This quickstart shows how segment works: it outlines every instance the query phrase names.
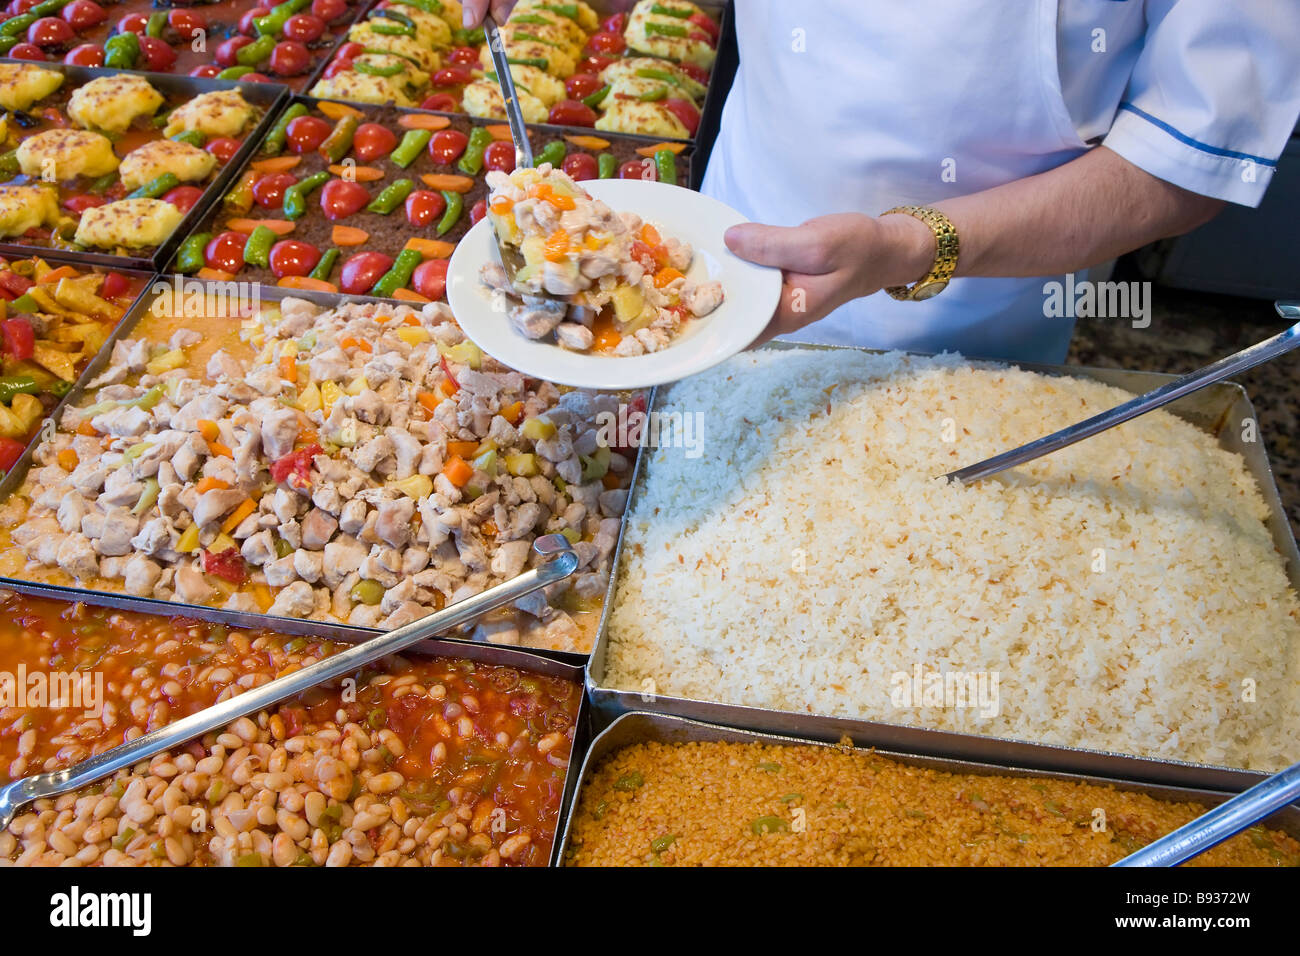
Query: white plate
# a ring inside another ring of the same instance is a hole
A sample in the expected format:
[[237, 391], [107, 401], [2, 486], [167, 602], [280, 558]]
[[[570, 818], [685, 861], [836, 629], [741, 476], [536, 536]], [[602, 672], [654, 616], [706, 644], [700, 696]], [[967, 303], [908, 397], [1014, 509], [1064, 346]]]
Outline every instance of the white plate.
[[670, 346], [651, 355], [616, 357], [569, 352], [550, 341], [529, 340], [515, 331], [505, 313], [494, 310], [492, 296], [479, 280], [480, 266], [496, 259], [494, 233], [486, 217], [470, 229], [458, 244], [448, 266], [446, 298], [461, 328], [475, 344], [502, 363], [529, 376], [571, 386], [608, 390], [649, 387], [682, 379], [708, 369], [744, 349], [762, 332], [779, 303], [782, 282], [781, 271], [743, 261], [728, 250], [723, 239], [726, 229], [745, 220], [741, 214], [713, 198], [679, 187], [641, 179], [586, 180], [579, 185], [618, 212], [629, 210], [655, 226], [666, 237], [676, 237], [691, 244], [696, 255], [687, 276], [692, 281], [719, 280], [723, 287], [724, 301], [711, 315], [692, 320]]

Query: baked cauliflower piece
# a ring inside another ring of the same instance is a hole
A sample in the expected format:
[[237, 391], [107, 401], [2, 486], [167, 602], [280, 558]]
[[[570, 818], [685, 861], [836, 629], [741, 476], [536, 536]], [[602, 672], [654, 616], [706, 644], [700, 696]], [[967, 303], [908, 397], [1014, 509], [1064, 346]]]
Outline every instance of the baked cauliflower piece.
[[52, 93], [61, 86], [64, 78], [62, 73], [29, 63], [2, 63], [0, 67], [0, 108], [9, 111], [26, 111], [36, 102]]
[[118, 168], [119, 161], [113, 150], [112, 142], [102, 134], [85, 130], [65, 129], [52, 129], [41, 132], [22, 141], [16, 151], [21, 171], [27, 176], [51, 182], [64, 182], [80, 176], [95, 178], [112, 172]]
[[61, 217], [56, 190], [47, 186], [37, 185], [2, 185], [0, 189], [0, 236], [7, 238], [22, 235], [32, 229], [56, 225]]
[[164, 103], [164, 97], [142, 77], [129, 74], [99, 77], [85, 84], [73, 92], [68, 102], [67, 111], [69, 117], [82, 128], [117, 134], [125, 132], [138, 117], [152, 117]]
[[214, 155], [187, 143], [166, 139], [149, 142], [132, 151], [122, 160], [119, 172], [122, 184], [128, 190], [135, 190], [167, 172], [174, 173], [181, 182], [196, 182], [204, 180], [216, 167], [217, 161]]
[[239, 137], [252, 122], [255, 116], [254, 107], [246, 101], [238, 90], [221, 90], [201, 94], [178, 107], [169, 114], [164, 136], [170, 137], [182, 132], [195, 131], [209, 138]]
[[156, 199], [123, 199], [83, 211], [75, 236], [75, 241], [83, 246], [113, 249], [118, 247], [139, 248], [159, 245], [173, 233], [184, 217], [180, 210], [171, 203]]

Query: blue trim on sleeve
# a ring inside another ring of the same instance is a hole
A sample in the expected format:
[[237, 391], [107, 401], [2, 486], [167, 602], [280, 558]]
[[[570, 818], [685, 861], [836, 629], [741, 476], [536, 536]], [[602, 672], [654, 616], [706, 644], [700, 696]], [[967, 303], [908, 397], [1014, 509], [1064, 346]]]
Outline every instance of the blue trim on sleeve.
[[1269, 159], [1202, 143], [1183, 133], [1167, 123], [1151, 115], [1129, 102], [1122, 102], [1119, 108], [1130, 112], [1142, 118], [1184, 144], [1213, 155], [1250, 161], [1267, 167], [1276, 168], [1277, 163], [1276, 159]]

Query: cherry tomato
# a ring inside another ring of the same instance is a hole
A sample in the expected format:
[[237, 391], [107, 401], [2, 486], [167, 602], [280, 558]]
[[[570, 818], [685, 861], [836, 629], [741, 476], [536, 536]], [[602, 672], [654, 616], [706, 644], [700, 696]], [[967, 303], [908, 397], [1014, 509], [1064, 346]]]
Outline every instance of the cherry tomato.
[[210, 268], [232, 273], [237, 272], [244, 264], [243, 251], [247, 241], [247, 235], [232, 231], [226, 231], [214, 237], [206, 246], [204, 252], [205, 264]]
[[257, 6], [249, 10], [242, 15], [238, 22], [238, 32], [252, 37], [256, 36], [256, 28], [253, 21], [258, 18], [266, 16], [270, 13], [269, 9], [261, 6]]
[[221, 67], [215, 64], [205, 64], [194, 68], [190, 71], [189, 75], [193, 77], [208, 78], [217, 76], [221, 71]]
[[618, 179], [643, 179], [649, 181], [657, 181], [657, 170], [653, 159], [648, 159], [631, 160], [624, 163], [618, 168]]
[[418, 190], [411, 193], [405, 201], [405, 210], [406, 216], [411, 225], [420, 228], [426, 227], [441, 217], [446, 207], [446, 202], [440, 193], [427, 190]]
[[45, 54], [40, 47], [27, 42], [16, 44], [6, 55], [12, 58], [39, 61], [44, 61], [46, 58]]
[[253, 38], [245, 35], [236, 35], [224, 41], [217, 47], [214, 58], [219, 65], [226, 68], [238, 65], [237, 56], [239, 49], [253, 42]]
[[668, 98], [663, 101], [663, 106], [677, 117], [686, 127], [691, 136], [695, 135], [700, 123], [700, 113], [691, 101], [683, 98]]
[[201, 188], [190, 185], [183, 185], [174, 188], [163, 195], [162, 200], [171, 204], [177, 208], [183, 213], [188, 213], [201, 198], [203, 193]]
[[710, 74], [709, 70], [696, 64], [686, 63], [676, 64], [680, 70], [698, 82], [704, 84], [708, 83]]
[[488, 208], [486, 198], [482, 198], [473, 205], [470, 212], [470, 219], [471, 225], [476, 224], [486, 216]]
[[210, 140], [206, 143], [204, 148], [214, 156], [223, 164], [229, 163], [237, 152], [242, 144], [241, 140], [225, 137], [221, 137]]
[[148, 14], [142, 13], [132, 13], [124, 16], [117, 22], [117, 32], [122, 33], [134, 33], [141, 34], [145, 33], [148, 22]]
[[549, 111], [548, 122], [559, 125], [593, 127], [597, 120], [597, 115], [593, 109], [579, 100], [567, 99], [554, 104]]
[[396, 135], [386, 127], [380, 124], [367, 122], [358, 126], [354, 134], [352, 148], [354, 156], [358, 162], [367, 163], [387, 155], [396, 147], [399, 141]]
[[326, 25], [322, 18], [309, 14], [295, 14], [287, 19], [282, 32], [285, 39], [296, 41], [306, 44], [317, 40], [325, 33]]
[[353, 41], [349, 41], [340, 45], [337, 50], [337, 55], [351, 60], [363, 53], [365, 49], [364, 45]]
[[58, 17], [42, 17], [31, 24], [27, 33], [28, 41], [40, 47], [57, 47], [67, 44], [75, 38], [75, 32], [72, 26], [65, 20]]
[[239, 77], [239, 81], [247, 83], [270, 83], [274, 82], [271, 77], [259, 72], [250, 72]]
[[76, 46], [65, 55], [64, 62], [68, 64], [86, 67], [98, 67], [103, 65], [105, 57], [104, 49], [96, 44], [89, 43]]
[[165, 72], [171, 69], [177, 59], [177, 53], [170, 45], [160, 38], [145, 36], [140, 36], [139, 41], [141, 60], [141, 66], [151, 71], [158, 72]]
[[343, 292], [350, 294], [366, 294], [374, 285], [393, 265], [393, 259], [381, 253], [371, 251], [357, 253], [344, 262], [340, 275], [340, 287]]
[[178, 8], [174, 8], [168, 12], [168, 25], [186, 40], [192, 40], [196, 34], [204, 33], [207, 29], [207, 22], [205, 17], [197, 11]]
[[285, 191], [290, 187], [296, 184], [298, 178], [287, 172], [265, 174], [256, 180], [252, 188], [253, 198], [258, 205], [269, 209], [282, 208]]
[[720, 32], [719, 26], [712, 21], [707, 15], [701, 12], [696, 12], [686, 19], [701, 29], [708, 35], [710, 45], [716, 46]]
[[487, 146], [484, 152], [484, 169], [500, 171], [508, 174], [515, 169], [515, 149], [513, 143], [508, 141], [494, 141]]
[[616, 62], [615, 58], [606, 56], [594, 55], [588, 55], [577, 64], [576, 72], [581, 73], [602, 74], [606, 68]]
[[601, 32], [624, 34], [627, 24], [627, 15], [624, 13], [617, 13], [608, 17], [600, 23], [599, 30]]
[[311, 7], [311, 14], [328, 23], [338, 19], [348, 12], [347, 0], [312, 0]]
[[286, 40], [279, 43], [273, 48], [270, 58], [270, 67], [272, 72], [281, 76], [296, 76], [307, 72], [311, 63], [311, 55], [308, 49], [303, 43], [293, 40]]
[[415, 291], [428, 299], [436, 301], [444, 297], [446, 285], [446, 277], [449, 263], [448, 259], [432, 259], [422, 262], [415, 270], [412, 277], [412, 285]]
[[60, 204], [65, 208], [79, 215], [87, 209], [103, 205], [108, 202], [107, 197], [90, 194], [76, 194], [64, 198]]
[[446, 93], [440, 93], [429, 96], [420, 104], [420, 108], [428, 110], [436, 110], [446, 112], [453, 112], [458, 110], [458, 104], [456, 99], [453, 95]]
[[587, 153], [577, 152], [566, 155], [562, 165], [562, 171], [576, 181], [597, 179], [599, 175], [597, 158]]
[[480, 54], [478, 48], [462, 46], [463, 47], [454, 47], [444, 56], [445, 62], [470, 67], [476, 66], [480, 61]]
[[0, 438], [0, 472], [8, 472], [18, 462], [26, 448], [26, 442], [8, 438]]
[[626, 42], [620, 33], [612, 32], [599, 32], [594, 34], [589, 39], [585, 49], [594, 53], [609, 56], [616, 56], [622, 54], [626, 48]]
[[431, 158], [440, 163], [449, 164], [457, 160], [464, 151], [468, 144], [468, 137], [462, 132], [451, 129], [444, 129], [434, 134], [428, 146], [428, 151]]
[[321, 258], [321, 252], [311, 244], [300, 240], [285, 239], [275, 243], [269, 251], [269, 264], [272, 272], [278, 278], [289, 276], [306, 276], [315, 267]]
[[286, 129], [288, 149], [294, 154], [301, 155], [315, 151], [328, 136], [332, 130], [332, 126], [322, 118], [308, 115], [295, 118]]
[[25, 13], [38, 4], [41, 0], [14, 0], [7, 6], [7, 12], [12, 16], [16, 16]]
[[92, 0], [73, 0], [61, 11], [60, 16], [76, 31], [81, 31], [105, 21], [109, 16], [100, 5]]
[[105, 274], [100, 293], [103, 298], [112, 299], [120, 297], [128, 293], [132, 282], [119, 272], [110, 271]]
[[587, 73], [575, 73], [565, 81], [565, 88], [568, 97], [575, 100], [581, 100], [600, 90], [605, 85], [598, 75]]
[[333, 222], [344, 219], [359, 212], [371, 201], [370, 192], [360, 183], [336, 178], [324, 184], [320, 194], [320, 205], [326, 218]]
[[437, 88], [448, 88], [463, 85], [469, 83], [472, 77], [468, 69], [461, 67], [446, 67], [436, 71], [431, 78], [431, 85]]
[[352, 70], [352, 59], [339, 55], [328, 64], [323, 74], [324, 78], [331, 78], [341, 73]]

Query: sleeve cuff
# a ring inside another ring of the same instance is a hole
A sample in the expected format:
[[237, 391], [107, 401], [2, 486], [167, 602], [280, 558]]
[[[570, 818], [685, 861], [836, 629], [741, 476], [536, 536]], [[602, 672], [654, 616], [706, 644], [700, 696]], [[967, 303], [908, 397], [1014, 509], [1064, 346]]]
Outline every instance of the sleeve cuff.
[[1275, 170], [1276, 161], [1270, 158], [1253, 156], [1198, 141], [1131, 104], [1125, 103], [1121, 107], [1103, 144], [1146, 172], [1192, 192], [1251, 207], [1259, 205]]

